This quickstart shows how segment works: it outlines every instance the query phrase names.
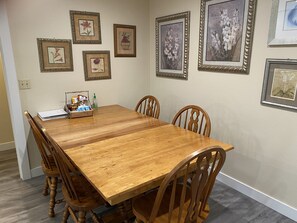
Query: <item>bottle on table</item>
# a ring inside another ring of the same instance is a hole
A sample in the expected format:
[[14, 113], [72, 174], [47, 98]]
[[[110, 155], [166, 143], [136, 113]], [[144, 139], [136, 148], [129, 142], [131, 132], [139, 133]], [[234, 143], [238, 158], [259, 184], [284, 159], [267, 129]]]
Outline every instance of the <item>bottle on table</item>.
[[93, 109], [98, 107], [97, 100], [95, 92], [93, 96], [92, 107]]

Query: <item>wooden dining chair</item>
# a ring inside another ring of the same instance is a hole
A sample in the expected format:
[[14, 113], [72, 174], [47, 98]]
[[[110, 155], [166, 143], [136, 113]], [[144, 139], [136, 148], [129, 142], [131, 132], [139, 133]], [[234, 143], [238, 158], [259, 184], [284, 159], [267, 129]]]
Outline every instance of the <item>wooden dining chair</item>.
[[177, 113], [173, 119], [172, 124], [197, 133], [208, 137], [210, 136], [211, 128], [211, 122], [209, 116], [206, 111], [201, 108], [201, 107], [194, 105], [188, 105], [183, 108]]
[[[221, 169], [224, 163], [226, 155], [224, 150], [221, 147], [215, 146], [196, 151], [187, 157], [178, 164], [173, 169], [165, 178], [158, 189], [134, 199], [132, 209], [133, 207], [133, 212], [136, 217], [136, 222], [153, 223], [179, 222], [182, 223], [199, 223], [204, 222], [208, 215], [208, 209], [207, 201], [215, 181], [217, 175]], [[189, 186], [188, 181], [189, 177], [191, 177], [191, 183]]]
[[34, 120], [28, 111], [25, 111], [25, 115], [29, 123], [39, 150], [42, 159], [41, 162], [42, 169], [45, 175], [45, 180], [43, 192], [43, 195], [46, 196], [48, 195], [48, 190], [50, 190], [50, 194], [49, 209], [48, 214], [50, 217], [54, 217], [55, 215], [54, 209], [56, 204], [60, 203], [62, 201], [60, 200], [56, 200], [57, 188], [59, 173], [53, 157], [51, 154], [50, 150], [50, 146], [51, 146], [46, 139], [43, 133]]
[[136, 111], [145, 115], [150, 116], [154, 118], [158, 119], [160, 114], [160, 105], [158, 100], [154, 96], [148, 95], [147, 95], [140, 100], [136, 106], [135, 111]]
[[64, 212], [62, 221], [63, 223], [67, 222], [70, 214], [75, 222], [82, 223], [86, 222], [86, 214], [90, 211], [93, 221], [97, 223], [103, 222], [103, 220], [96, 215], [92, 210], [105, 204], [104, 200], [94, 188], [81, 174], [75, 167], [72, 162], [68, 159], [66, 155], [60, 147], [47, 133], [44, 128], [43, 131], [49, 141], [52, 145], [52, 153], [62, 179], [62, 191], [66, 204]]

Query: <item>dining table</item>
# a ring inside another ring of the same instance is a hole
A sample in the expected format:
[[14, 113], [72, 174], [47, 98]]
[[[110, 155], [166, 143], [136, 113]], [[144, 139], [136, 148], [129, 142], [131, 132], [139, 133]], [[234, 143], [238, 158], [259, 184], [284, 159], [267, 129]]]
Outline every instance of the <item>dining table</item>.
[[85, 177], [110, 205], [115, 205], [132, 198], [159, 186], [164, 178], [180, 161], [193, 152], [212, 146], [220, 146], [227, 152], [233, 149], [232, 145], [212, 138], [204, 136], [163, 121], [144, 115], [132, 110], [119, 105], [109, 105], [100, 107], [94, 110], [93, 116], [73, 119], [66, 118], [43, 121], [37, 116], [34, 118], [40, 127], [45, 128], [47, 132], [52, 138], [63, 150]]

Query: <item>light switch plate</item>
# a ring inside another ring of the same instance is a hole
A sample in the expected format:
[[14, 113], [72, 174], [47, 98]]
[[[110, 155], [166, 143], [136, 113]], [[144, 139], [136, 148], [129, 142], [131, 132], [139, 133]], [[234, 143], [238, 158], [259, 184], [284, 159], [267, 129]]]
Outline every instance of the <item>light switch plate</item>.
[[19, 88], [20, 90], [31, 89], [31, 84], [30, 80], [19, 80]]

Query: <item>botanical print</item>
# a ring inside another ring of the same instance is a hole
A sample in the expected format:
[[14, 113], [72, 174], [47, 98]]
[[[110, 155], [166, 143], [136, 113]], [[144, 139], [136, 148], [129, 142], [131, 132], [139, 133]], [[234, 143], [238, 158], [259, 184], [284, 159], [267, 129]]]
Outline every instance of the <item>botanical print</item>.
[[286, 3], [285, 12], [284, 26], [283, 29], [286, 30], [293, 30], [297, 29], [297, 3], [295, 0], [293, 1], [289, 1]]
[[126, 31], [118, 33], [120, 34], [120, 46], [122, 50], [129, 50], [131, 45], [131, 42], [130, 37], [132, 34], [132, 32], [129, 32]]
[[272, 85], [271, 92], [271, 97], [294, 101], [296, 96], [297, 76], [297, 70], [287, 69], [278, 69], [278, 68], [274, 70], [274, 72]]
[[105, 72], [104, 67], [104, 58], [100, 58], [98, 57], [96, 58], [91, 58], [91, 72], [94, 73], [103, 73]]
[[81, 36], [92, 36], [96, 35], [94, 33], [94, 21], [92, 20], [78, 20], [79, 24], [79, 32]]
[[239, 62], [241, 54], [242, 46], [242, 38], [244, 18], [245, 6], [245, 0], [234, 0], [230, 1], [227, 1], [210, 5], [209, 4], [208, 10], [207, 27], [206, 50], [206, 61], [224, 61]]
[[49, 64], [61, 64], [65, 63], [65, 55], [64, 48], [62, 47], [49, 47], [47, 48], [48, 50], [48, 54]]
[[178, 70], [182, 70], [182, 66], [183, 38], [183, 23], [181, 22], [176, 22], [178, 23], [174, 23], [165, 25], [161, 25], [161, 50], [160, 54], [161, 60], [161, 69]]

